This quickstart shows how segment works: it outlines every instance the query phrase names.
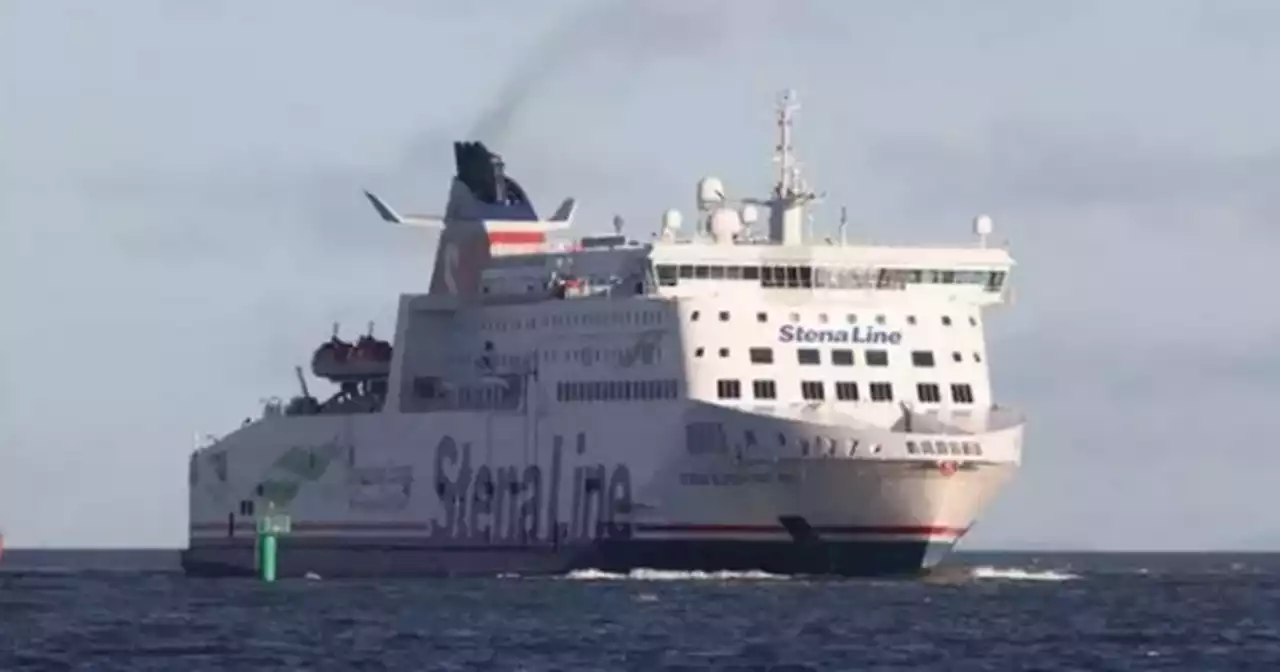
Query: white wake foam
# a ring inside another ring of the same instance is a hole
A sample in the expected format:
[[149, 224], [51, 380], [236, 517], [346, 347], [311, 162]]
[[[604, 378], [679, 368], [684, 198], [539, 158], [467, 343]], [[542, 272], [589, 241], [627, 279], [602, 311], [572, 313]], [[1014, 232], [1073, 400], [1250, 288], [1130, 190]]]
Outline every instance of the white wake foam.
[[1033, 581], [1056, 582], [1076, 580], [1082, 578], [1078, 575], [1066, 572], [1051, 570], [1031, 570], [1019, 568], [1001, 568], [989, 566], [980, 566], [972, 569], [970, 574], [973, 578], [982, 579], [994, 579], [1014, 581]]
[[594, 569], [576, 570], [567, 574], [565, 578], [576, 580], [628, 580], [651, 581], [694, 581], [698, 580], [711, 581], [756, 580], [786, 580], [787, 576], [771, 574], [760, 571], [744, 571], [740, 572], [728, 571], [705, 572], [701, 571], [683, 571], [644, 569], [633, 569], [627, 573], [612, 573]]

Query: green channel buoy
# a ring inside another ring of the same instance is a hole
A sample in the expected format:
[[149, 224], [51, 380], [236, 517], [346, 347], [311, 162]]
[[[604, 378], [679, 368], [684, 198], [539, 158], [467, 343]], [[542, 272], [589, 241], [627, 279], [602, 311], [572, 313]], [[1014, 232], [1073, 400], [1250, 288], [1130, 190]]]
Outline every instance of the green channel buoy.
[[257, 556], [256, 560], [262, 581], [269, 583], [274, 582], [277, 576], [277, 560], [279, 544], [278, 538], [289, 533], [291, 528], [290, 517], [286, 514], [275, 512], [272, 505], [266, 514], [260, 517], [257, 526]]

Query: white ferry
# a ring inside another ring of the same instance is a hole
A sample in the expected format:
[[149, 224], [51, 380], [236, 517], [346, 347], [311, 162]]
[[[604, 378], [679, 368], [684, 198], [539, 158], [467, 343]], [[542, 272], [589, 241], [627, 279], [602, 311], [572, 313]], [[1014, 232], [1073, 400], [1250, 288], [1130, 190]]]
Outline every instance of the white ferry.
[[255, 572], [255, 522], [266, 513], [289, 516], [292, 531], [279, 541], [278, 574], [337, 576], [549, 574], [581, 569], [717, 570], [861, 576], [920, 574], [941, 561], [1020, 465], [1024, 418], [993, 398], [984, 343], [984, 309], [1004, 302], [1013, 260], [1005, 249], [987, 245], [992, 219], [978, 216], [972, 245], [952, 247], [871, 246], [806, 240], [807, 206], [818, 198], [804, 186], [792, 149], [793, 94], [786, 93], [779, 108], [778, 179], [769, 198], [730, 198], [720, 179], [703, 178], [688, 232], [679, 211], [667, 210], [652, 241], [629, 240], [617, 219], [615, 232], [553, 243], [549, 235], [569, 227], [577, 204], [569, 198], [546, 221], [538, 217], [526, 193], [482, 143], [455, 142], [456, 174], [443, 216], [401, 215], [373, 194], [365, 193], [383, 220], [441, 231], [429, 292], [401, 295], [393, 343], [368, 334], [349, 344], [336, 334], [313, 354], [311, 373], [339, 386], [327, 400], [310, 396], [301, 368], [302, 396], [268, 403], [262, 415], [190, 456], [190, 537], [183, 567], [195, 575], [246, 575]]

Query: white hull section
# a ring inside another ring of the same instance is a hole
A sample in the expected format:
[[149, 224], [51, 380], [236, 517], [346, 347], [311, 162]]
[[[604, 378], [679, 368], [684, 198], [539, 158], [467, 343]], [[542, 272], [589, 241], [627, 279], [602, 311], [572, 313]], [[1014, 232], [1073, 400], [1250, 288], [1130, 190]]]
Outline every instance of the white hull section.
[[[1022, 425], [983, 434], [952, 435], [938, 438], [981, 445], [982, 455], [911, 455], [907, 445], [934, 437], [836, 425], [786, 412], [758, 413], [692, 401], [654, 403], [652, 412], [605, 408], [563, 420], [496, 413], [382, 414], [269, 418], [245, 427], [198, 455], [192, 465], [190, 569], [233, 573], [253, 571], [254, 519], [267, 499], [292, 518], [292, 531], [282, 543], [281, 559], [287, 566], [290, 554], [324, 553], [306, 560], [332, 573], [367, 573], [379, 564], [367, 554], [350, 568], [335, 553], [363, 548], [415, 550], [415, 558], [396, 562], [395, 573], [469, 573], [473, 571], [564, 571], [582, 563], [631, 565], [629, 546], [644, 546], [646, 564], [705, 564], [708, 570], [730, 563], [756, 569], [787, 570], [778, 564], [816, 544], [855, 544], [860, 555], [906, 543], [945, 549], [958, 540], [1017, 468]], [[922, 570], [942, 557], [935, 551], [906, 567], [863, 556], [853, 564], [869, 570], [829, 568], [836, 573], [896, 573]], [[679, 548], [679, 560], [661, 549]], [[475, 552], [491, 559], [477, 563]]]

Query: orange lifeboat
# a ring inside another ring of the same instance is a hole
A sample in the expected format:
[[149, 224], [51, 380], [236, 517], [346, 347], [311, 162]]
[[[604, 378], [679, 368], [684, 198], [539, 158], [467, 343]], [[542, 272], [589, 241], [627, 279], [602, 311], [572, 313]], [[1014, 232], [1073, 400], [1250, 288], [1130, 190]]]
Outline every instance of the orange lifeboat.
[[339, 339], [335, 325], [335, 332], [331, 338], [316, 349], [312, 359], [312, 372], [318, 377], [337, 382], [349, 382], [385, 378], [389, 376], [393, 349], [391, 344], [373, 336], [371, 325], [370, 333], [360, 337], [354, 344]]

